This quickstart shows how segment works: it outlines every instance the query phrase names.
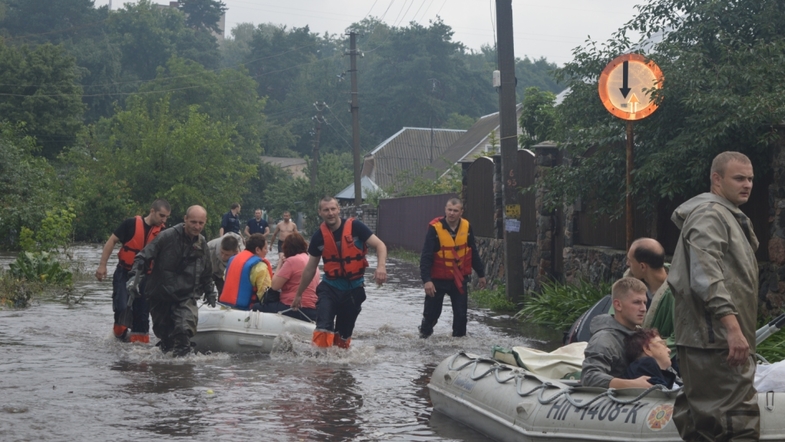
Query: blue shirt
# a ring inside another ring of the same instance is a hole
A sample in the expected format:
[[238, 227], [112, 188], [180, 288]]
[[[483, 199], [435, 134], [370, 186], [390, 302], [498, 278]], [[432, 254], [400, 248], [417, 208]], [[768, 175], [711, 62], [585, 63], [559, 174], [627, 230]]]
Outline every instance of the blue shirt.
[[230, 211], [223, 215], [221, 226], [224, 230], [224, 234], [228, 232], [231, 232], [239, 234], [240, 232], [240, 222], [239, 215], [235, 215]]
[[266, 229], [269, 228], [269, 224], [263, 218], [258, 221], [254, 218], [252, 218], [247, 221], [247, 225], [250, 234], [260, 233], [264, 234]]

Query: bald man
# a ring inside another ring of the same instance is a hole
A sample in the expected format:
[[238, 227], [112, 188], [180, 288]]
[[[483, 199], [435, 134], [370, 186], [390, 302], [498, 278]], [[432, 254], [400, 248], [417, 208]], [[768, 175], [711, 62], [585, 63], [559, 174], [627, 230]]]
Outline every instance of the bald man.
[[671, 337], [674, 331], [673, 318], [674, 298], [669, 286], [665, 283], [668, 276], [665, 260], [665, 252], [663, 247], [657, 240], [650, 238], [639, 238], [632, 243], [627, 254], [627, 263], [629, 267], [631, 276], [641, 280], [645, 283], [649, 291], [653, 296], [643, 324], [643, 328], [657, 328], [663, 338]]
[[[186, 212], [184, 222], [162, 232], [140, 252], [136, 256], [132, 270], [136, 275], [129, 290], [138, 295], [140, 284], [144, 284], [144, 292], [149, 302], [154, 334], [159, 338], [159, 346], [164, 353], [171, 351], [174, 357], [187, 356], [192, 350], [191, 339], [195, 334], [198, 318], [197, 299], [203, 296], [210, 305], [215, 306], [217, 297], [212, 280], [212, 267], [207, 242], [201, 234], [207, 220], [207, 212], [202, 206], [190, 206]], [[154, 261], [150, 275], [143, 275], [142, 269], [147, 268]]]

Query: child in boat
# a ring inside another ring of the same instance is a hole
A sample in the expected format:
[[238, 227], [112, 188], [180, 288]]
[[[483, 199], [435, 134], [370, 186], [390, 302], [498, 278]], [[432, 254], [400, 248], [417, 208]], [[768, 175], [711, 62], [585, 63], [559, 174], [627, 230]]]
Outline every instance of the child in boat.
[[625, 353], [628, 361], [631, 361], [624, 376], [627, 379], [635, 379], [641, 376], [650, 376], [649, 383], [653, 385], [659, 384], [671, 389], [676, 385], [683, 385], [677, 370], [670, 358], [670, 351], [665, 340], [661, 338], [657, 329], [639, 329], [625, 338]]

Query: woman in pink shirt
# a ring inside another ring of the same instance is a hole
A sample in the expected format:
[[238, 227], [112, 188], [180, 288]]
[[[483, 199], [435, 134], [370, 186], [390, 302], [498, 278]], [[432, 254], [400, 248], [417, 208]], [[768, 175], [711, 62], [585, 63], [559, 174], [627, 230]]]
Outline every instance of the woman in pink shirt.
[[[284, 239], [282, 247], [285, 261], [278, 271], [273, 276], [271, 290], [280, 291], [280, 300], [265, 299], [261, 305], [255, 306], [254, 310], [273, 313], [285, 311], [289, 309], [294, 298], [301, 280], [303, 270], [308, 262], [307, 243], [300, 233], [294, 231]], [[297, 311], [287, 311], [283, 314], [297, 319], [306, 320], [303, 315], [307, 316], [309, 320], [314, 321], [316, 317], [316, 303], [317, 299], [316, 288], [319, 282], [319, 276], [317, 271], [302, 296], [301, 308]], [[269, 291], [265, 298], [269, 296]]]

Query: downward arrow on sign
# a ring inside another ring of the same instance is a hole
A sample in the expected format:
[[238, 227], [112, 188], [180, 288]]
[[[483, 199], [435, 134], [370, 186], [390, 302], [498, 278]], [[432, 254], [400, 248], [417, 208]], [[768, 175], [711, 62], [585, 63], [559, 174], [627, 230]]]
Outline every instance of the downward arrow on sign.
[[623, 61], [623, 84], [621, 89], [620, 87], [620, 91], [624, 98], [626, 98], [631, 89], [628, 87], [629, 73], [629, 61]]

